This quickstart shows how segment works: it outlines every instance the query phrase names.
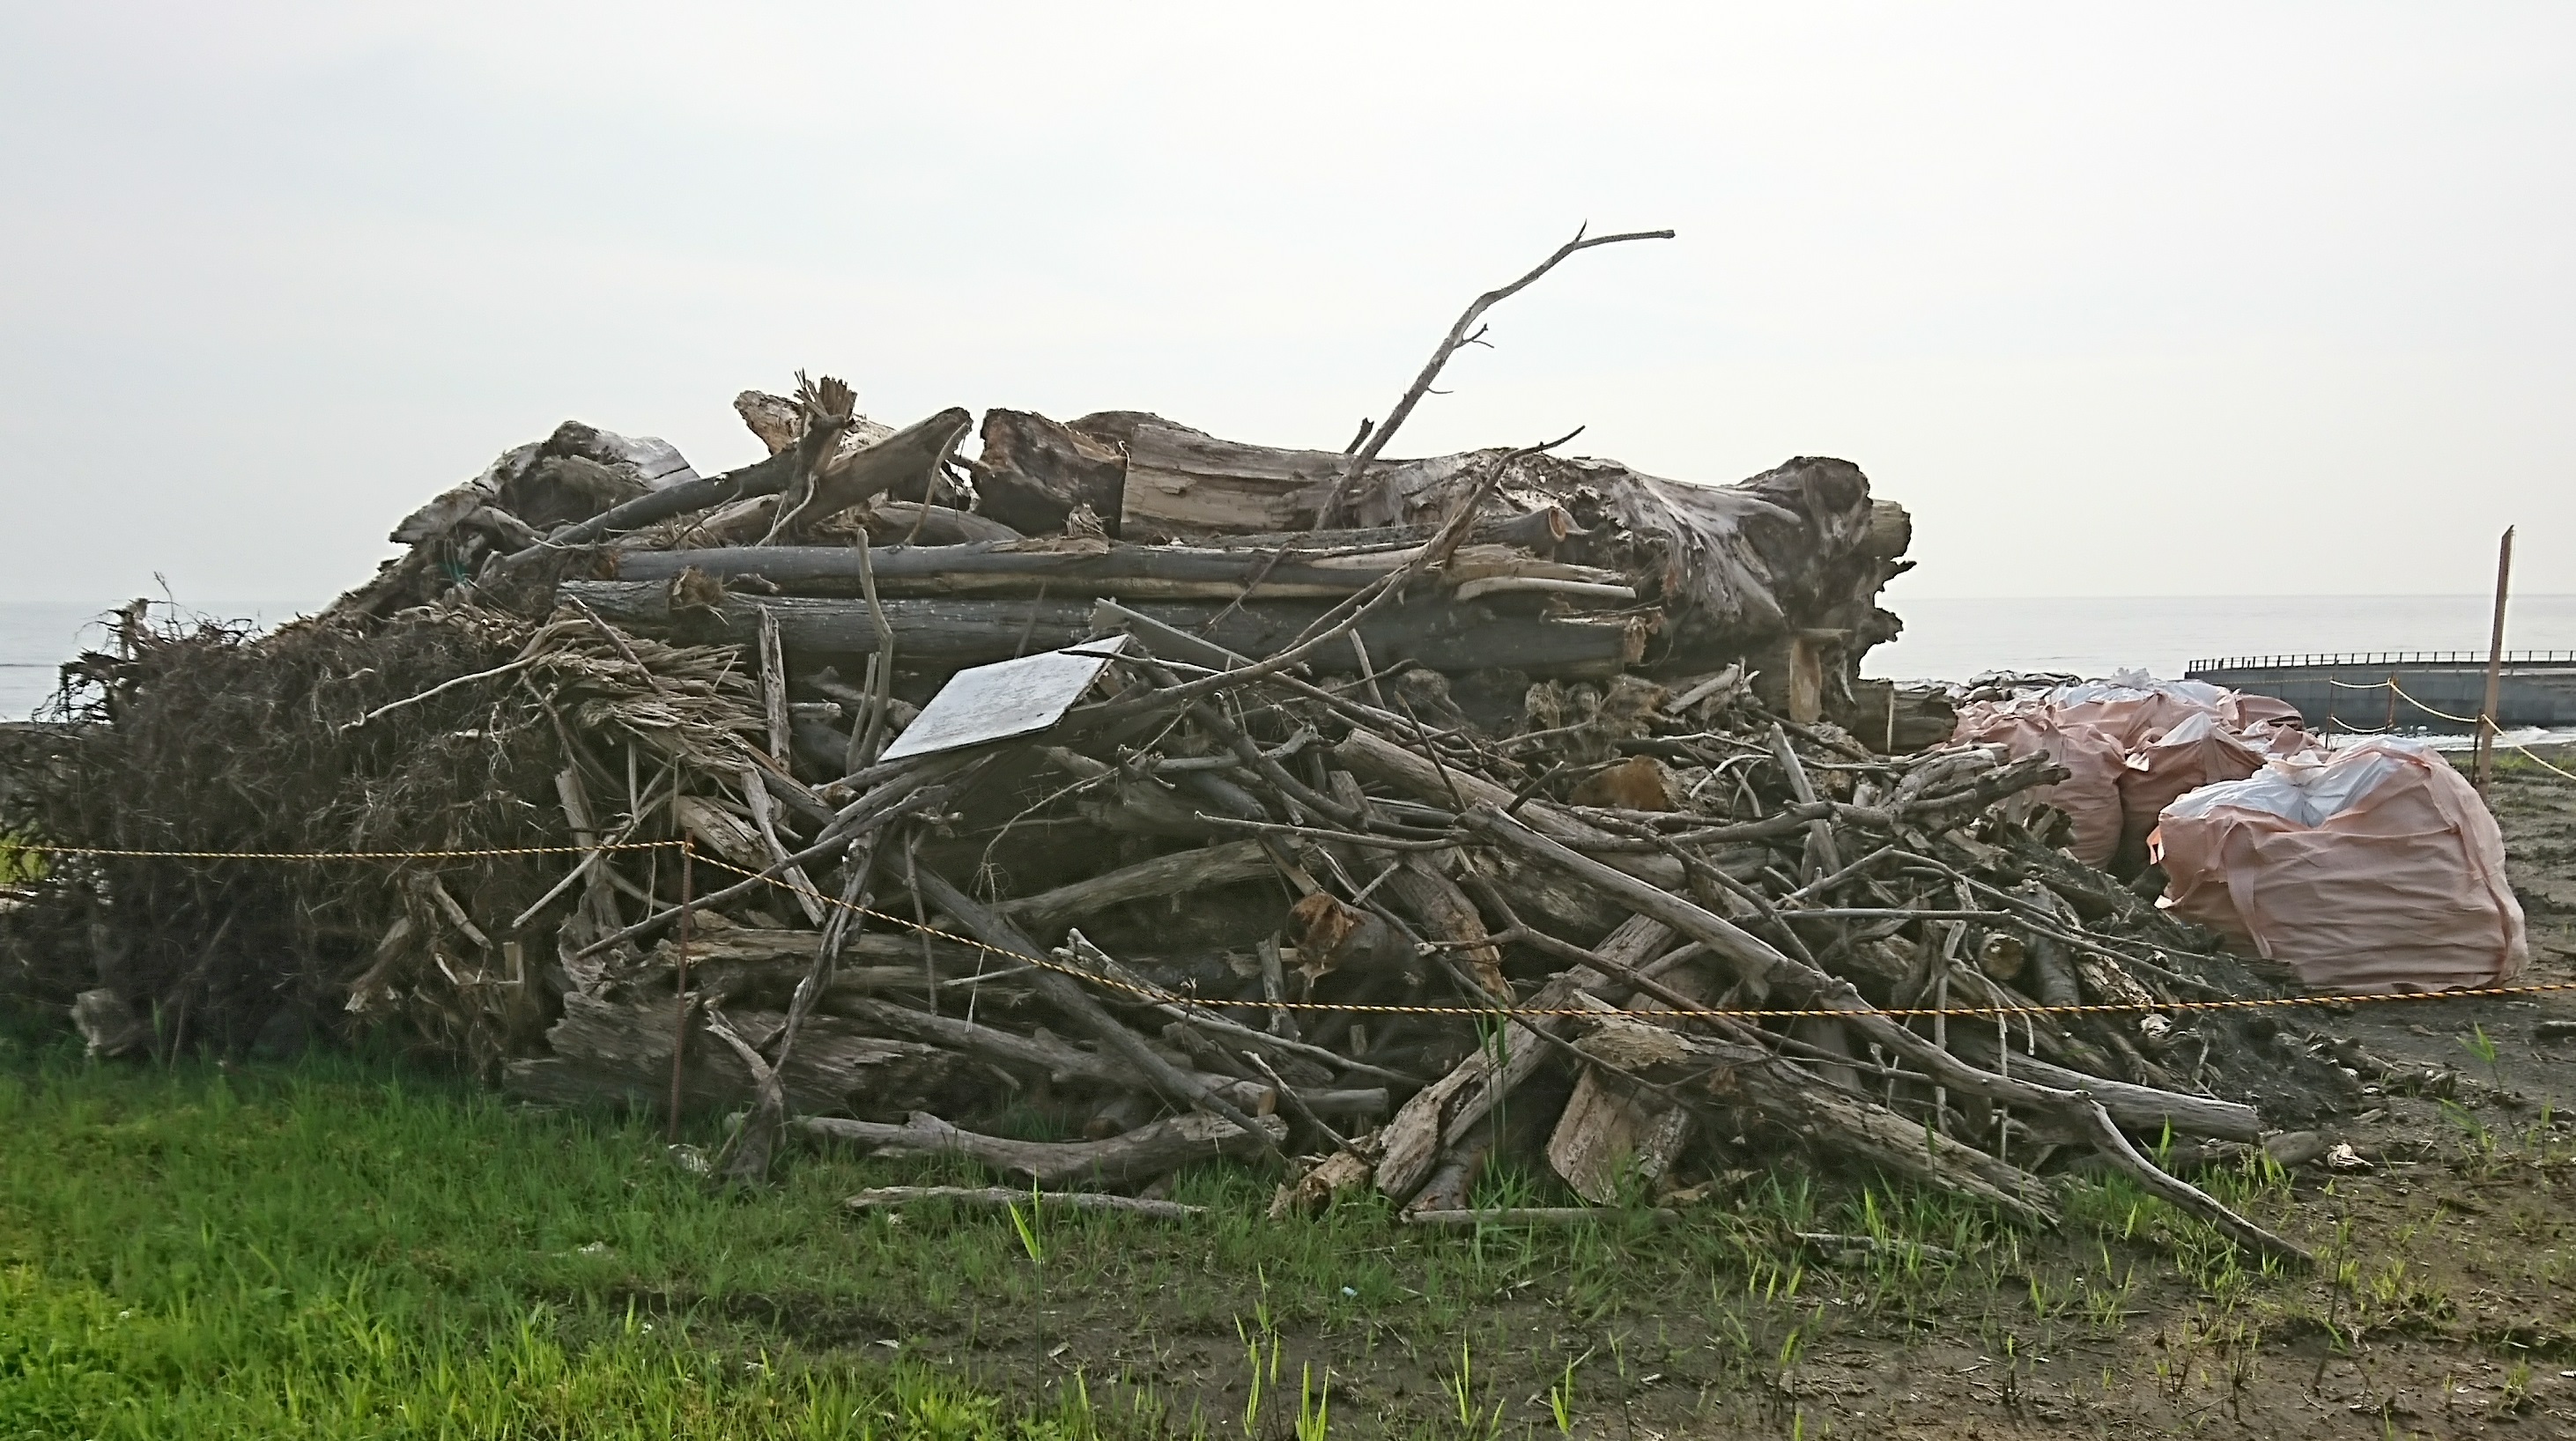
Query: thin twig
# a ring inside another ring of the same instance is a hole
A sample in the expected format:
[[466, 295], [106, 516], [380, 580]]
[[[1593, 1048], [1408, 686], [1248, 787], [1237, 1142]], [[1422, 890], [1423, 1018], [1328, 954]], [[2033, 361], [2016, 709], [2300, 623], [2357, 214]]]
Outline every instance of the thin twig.
[[531, 655], [523, 657], [485, 671], [454, 677], [422, 692], [377, 708], [338, 728], [343, 733], [361, 727], [386, 714], [432, 698], [447, 691], [475, 682], [517, 672], [535, 663], [544, 657]]

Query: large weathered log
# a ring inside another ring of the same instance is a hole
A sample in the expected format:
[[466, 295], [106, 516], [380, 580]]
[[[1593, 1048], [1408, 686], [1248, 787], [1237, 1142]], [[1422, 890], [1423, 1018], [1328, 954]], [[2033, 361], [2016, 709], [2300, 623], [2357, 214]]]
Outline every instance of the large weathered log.
[[[1219, 532], [1310, 530], [1348, 461], [1343, 453], [1281, 449], [1227, 441], [1147, 413], [1103, 412], [1071, 420], [1067, 428], [1093, 440], [1118, 444], [1127, 453], [1120, 506], [1123, 533], [1132, 538], [1184, 537]], [[1454, 456], [1425, 461], [1392, 462], [1369, 466], [1368, 480], [1378, 484], [1399, 467], [1435, 467], [1443, 473], [1468, 463], [1473, 457]]]
[[1126, 464], [1121, 448], [1112, 440], [1076, 431], [1034, 413], [997, 409], [987, 411], [982, 425], [980, 453], [973, 466], [980, 511], [1031, 535], [1058, 532], [1075, 506], [1087, 506], [1112, 537], [1119, 535]]
[[[881, 547], [867, 557], [883, 596], [1007, 594], [1034, 594], [1042, 588], [1059, 595], [1115, 594], [1125, 598], [1236, 596], [1263, 567], [1262, 554], [1213, 549], [1024, 540], [957, 545]], [[825, 546], [745, 546], [693, 550], [624, 552], [615, 558], [614, 579], [666, 581], [691, 568], [720, 581], [755, 575], [795, 595], [851, 597], [860, 594], [861, 562], [856, 550]], [[1347, 558], [1324, 558], [1269, 567], [1251, 599], [1340, 597], [1353, 593], [1401, 565], [1403, 553], [1373, 552]]]
[[1141, 1184], [1190, 1163], [1222, 1155], [1247, 1156], [1275, 1148], [1288, 1132], [1285, 1121], [1264, 1116], [1250, 1132], [1213, 1115], [1182, 1115], [1101, 1140], [1076, 1142], [1029, 1142], [969, 1132], [927, 1113], [916, 1113], [902, 1126], [828, 1117], [799, 1117], [793, 1124], [808, 1135], [870, 1148], [878, 1154], [917, 1156], [960, 1155], [1043, 1187], [1079, 1184], [1114, 1187]]
[[[1862, 652], [1894, 634], [1895, 622], [1873, 604], [1911, 535], [1900, 508], [1873, 504], [1865, 475], [1846, 461], [1801, 456], [1740, 484], [1723, 486], [1650, 477], [1613, 462], [1534, 455], [1517, 461], [1509, 490], [1518, 506], [1566, 505], [1594, 527], [1575, 558], [1611, 567], [1668, 592], [1679, 623], [1673, 641], [1696, 660], [1786, 643], [1797, 632], [1838, 632], [1824, 689], [1845, 696]], [[1128, 450], [1124, 511], [1129, 538], [1310, 529], [1350, 458], [1329, 452], [1288, 450], [1220, 440], [1151, 415], [1112, 413], [1075, 420], [1072, 429], [1121, 440]], [[1444, 519], [1461, 503], [1473, 477], [1500, 453], [1478, 452], [1420, 460], [1369, 463], [1349, 491], [1361, 525], [1404, 525]]]
[[[1430, 541], [1440, 528], [1439, 524], [1408, 524], [1361, 528], [1218, 534], [1196, 538], [1195, 544], [1218, 548], [1281, 551], [1290, 559], [1309, 553], [1345, 553], [1373, 549], [1401, 549]], [[1476, 520], [1468, 533], [1469, 544], [1497, 544], [1525, 548], [1542, 555], [1551, 554], [1561, 542], [1586, 535], [1562, 506], [1550, 505], [1531, 511]]]
[[[1502, 602], [1426, 602], [1393, 604], [1365, 619], [1358, 628], [1381, 669], [1404, 661], [1444, 671], [1504, 667], [1544, 676], [1610, 675], [1639, 660], [1658, 620], [1651, 611], [1601, 616], [1554, 616], [1507, 611]], [[1089, 600], [1052, 597], [1043, 599], [893, 599], [883, 603], [904, 663], [931, 667], [969, 666], [1072, 645], [1094, 636]], [[757, 632], [752, 600], [729, 598], [710, 606], [674, 605], [668, 585], [633, 581], [573, 581], [559, 588], [623, 628], [655, 637], [700, 643], [747, 643]], [[1278, 654], [1324, 612], [1305, 602], [1269, 602], [1230, 608], [1217, 602], [1170, 601], [1140, 604], [1136, 609], [1174, 627], [1193, 631], [1234, 652], [1256, 658]], [[862, 601], [780, 596], [758, 598], [777, 615], [790, 661], [871, 654], [878, 645], [873, 619]], [[1347, 673], [1356, 665], [1347, 647], [1335, 645], [1309, 657], [1319, 671]]]
[[[857, 597], [871, 572], [883, 596], [1113, 593], [1125, 598], [1313, 599], [1347, 597], [1399, 569], [1420, 554], [1420, 548], [1303, 554], [1293, 559], [1239, 550], [1065, 539], [1012, 539], [951, 544], [891, 545], [867, 551], [827, 545], [741, 546], [615, 552], [606, 559], [613, 579], [667, 582], [692, 569], [721, 582], [753, 576], [792, 594], [834, 597]], [[1505, 546], [1462, 547], [1437, 574], [1467, 599], [1505, 583], [1560, 582], [1577, 593], [1600, 587], [1614, 600], [1634, 599], [1617, 573], [1551, 561]]]

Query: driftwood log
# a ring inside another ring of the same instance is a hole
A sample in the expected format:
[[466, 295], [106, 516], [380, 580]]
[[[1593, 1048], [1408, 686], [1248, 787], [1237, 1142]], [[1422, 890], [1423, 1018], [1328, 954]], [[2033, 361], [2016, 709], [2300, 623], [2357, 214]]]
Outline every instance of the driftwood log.
[[968, 1132], [926, 1113], [917, 1113], [900, 1126], [822, 1116], [801, 1117], [795, 1124], [809, 1136], [863, 1147], [881, 1155], [961, 1156], [1045, 1187], [1075, 1185], [1113, 1187], [1141, 1185], [1190, 1163], [1226, 1155], [1254, 1155], [1286, 1138], [1287, 1125], [1276, 1118], [1264, 1118], [1248, 1130], [1214, 1116], [1196, 1115], [1171, 1118], [1105, 1140], [1077, 1142], [1029, 1142]]
[[[1501, 601], [1461, 604], [1426, 601], [1391, 606], [1363, 623], [1360, 632], [1378, 665], [1412, 664], [1445, 669], [1513, 668], [1535, 676], [1610, 676], [1642, 660], [1659, 622], [1654, 613], [1557, 616], [1505, 608]], [[676, 604], [668, 585], [649, 582], [567, 582], [561, 590], [622, 628], [681, 643], [739, 643], [756, 635], [758, 608], [775, 613], [791, 664], [821, 664], [878, 651], [875, 617], [863, 601], [801, 597], [728, 598], [704, 605]], [[954, 669], [1077, 644], [1094, 634], [1089, 599], [887, 599], [882, 606], [899, 654], [908, 662]], [[1230, 608], [1220, 602], [1142, 602], [1135, 609], [1243, 655], [1274, 654], [1326, 612], [1312, 603]], [[1317, 670], [1344, 675], [1356, 667], [1350, 651], [1320, 651], [1313, 659]]]

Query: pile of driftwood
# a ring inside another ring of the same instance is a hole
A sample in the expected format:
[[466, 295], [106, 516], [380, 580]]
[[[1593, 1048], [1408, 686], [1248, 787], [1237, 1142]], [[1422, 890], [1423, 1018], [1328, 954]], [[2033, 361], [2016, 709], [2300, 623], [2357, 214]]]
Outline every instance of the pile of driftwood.
[[[747, 1111], [721, 1164], [759, 1178], [790, 1127], [885, 1152], [961, 1154], [1042, 1185], [1134, 1189], [1212, 1155], [1299, 1157], [1283, 1208], [1370, 1186], [1427, 1215], [1456, 1210], [1493, 1155], [1536, 1155], [1586, 1201], [1647, 1197], [1794, 1153], [1917, 1179], [2044, 1222], [2048, 1169], [2090, 1153], [2267, 1249], [2290, 1250], [2151, 1164], [2138, 1137], [2249, 1139], [2335, 1084], [2242, 1021], [2159, 1008], [2246, 989], [2249, 978], [2138, 894], [2054, 848], [2062, 818], [2028, 797], [2064, 772], [1984, 746], [1908, 751], [1900, 728], [1940, 724], [1892, 695], [1866, 714], [1849, 679], [1903, 522], [1842, 462], [1800, 461], [1734, 488], [1693, 487], [1525, 449], [1358, 471], [1366, 528], [1274, 529], [1328, 518], [1337, 458], [1226, 445], [1146, 418], [988, 416], [969, 510], [940, 494], [962, 411], [877, 436], [827, 381], [793, 401], [745, 396], [746, 417], [786, 416], [769, 470], [653, 485], [617, 456], [646, 447], [570, 427], [405, 523], [414, 551], [326, 614], [271, 637], [132, 622], [79, 672], [89, 699], [32, 786], [48, 840], [118, 850], [378, 852], [364, 863], [67, 855], [11, 927], [32, 990], [79, 990], [78, 1017], [102, 1050], [235, 1043], [320, 1019], [386, 1020], [535, 1100]], [[903, 738], [966, 665], [1057, 649], [1081, 680], [1032, 723], [1007, 687], [949, 707], [966, 739], [905, 752]], [[1068, 1140], [1020, 1140], [1036, 1115]]]
[[1905, 1176], [2044, 1222], [2050, 1170], [2093, 1155], [2258, 1246], [2290, 1250], [2152, 1165], [2138, 1141], [2171, 1133], [2238, 1144], [2332, 1103], [2341, 1074], [2237, 1015], [2171, 1009], [2256, 986], [2208, 940], [2059, 848], [2065, 819], [2033, 796], [2064, 772], [1987, 746], [1953, 746], [1941, 696], [1857, 679], [1860, 657], [1898, 628], [1876, 597], [1904, 564], [1908, 519], [1847, 462], [1803, 457], [1732, 487], [1665, 480], [1547, 445], [1385, 461], [1385, 442], [1489, 306], [1594, 241], [1579, 238], [1518, 283], [1478, 298], [1392, 413], [1339, 453], [1238, 445], [1146, 414], [986, 412], [971, 460], [964, 409], [895, 429], [865, 419], [838, 380], [736, 401], [768, 458], [704, 478], [667, 445], [568, 423], [402, 521], [403, 554], [323, 613], [271, 634], [130, 609], [113, 644], [69, 667], [58, 722], [13, 738], [6, 825], [57, 849], [0, 914], [7, 993], [67, 1010], [101, 1053], [287, 1047], [360, 1028], [400, 1037], [535, 1100], [736, 1114], [720, 1168], [756, 1180], [797, 1130], [889, 1153], [961, 1154], [1043, 1186], [1145, 1191], [1183, 1164], [1221, 1155], [1288, 1160], [1283, 1210], [1371, 1187], [1425, 1217], [1457, 1212], [1494, 1156], [1545, 1165], [1588, 1203], [1659, 1197], [1793, 1157]]

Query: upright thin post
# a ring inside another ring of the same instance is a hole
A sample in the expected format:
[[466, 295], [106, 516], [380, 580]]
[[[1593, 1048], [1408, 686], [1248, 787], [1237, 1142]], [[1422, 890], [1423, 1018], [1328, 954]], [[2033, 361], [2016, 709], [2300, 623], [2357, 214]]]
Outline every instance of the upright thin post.
[[2500, 704], [2501, 667], [2504, 653], [2505, 619], [2514, 535], [2514, 528], [2509, 526], [2501, 536], [2492, 624], [2491, 639], [2483, 707], [2480, 715], [2475, 771], [2475, 786], [2483, 796], [2491, 774], [2493, 741], [2498, 728], [2496, 714]]
[[668, 1141], [678, 1143], [683, 1096], [685, 1043], [691, 1006], [688, 971], [694, 899], [693, 890], [693, 844], [684, 830], [681, 840], [680, 905], [674, 947], [675, 985], [677, 996], [667, 1129]]

